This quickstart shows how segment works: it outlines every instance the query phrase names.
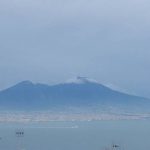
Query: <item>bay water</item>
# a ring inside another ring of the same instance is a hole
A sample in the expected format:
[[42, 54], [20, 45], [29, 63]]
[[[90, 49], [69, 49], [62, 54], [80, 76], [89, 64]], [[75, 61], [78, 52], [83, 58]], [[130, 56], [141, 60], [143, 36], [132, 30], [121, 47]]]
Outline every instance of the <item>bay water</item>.
[[[105, 150], [111, 148], [112, 145], [115, 144], [119, 145], [118, 149], [129, 150], [150, 150], [150, 120], [122, 120], [118, 121], [113, 121], [57, 121], [30, 123], [0, 123], [0, 150]], [[18, 136], [16, 132], [23, 132], [23, 134]]]

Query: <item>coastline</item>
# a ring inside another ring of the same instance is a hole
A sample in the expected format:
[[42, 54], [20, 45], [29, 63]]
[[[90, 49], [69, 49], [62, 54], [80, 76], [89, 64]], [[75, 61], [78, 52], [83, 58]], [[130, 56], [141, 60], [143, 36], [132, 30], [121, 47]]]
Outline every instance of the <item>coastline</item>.
[[148, 120], [150, 119], [150, 115], [149, 113], [145, 114], [147, 113], [121, 113], [123, 114], [115, 113], [71, 113], [66, 113], [60, 112], [62, 113], [46, 112], [22, 112], [16, 111], [18, 112], [0, 112], [0, 123], [5, 122], [16, 122], [20, 123], [37, 122], [41, 122], [58, 121], [93, 121], [110, 120]]

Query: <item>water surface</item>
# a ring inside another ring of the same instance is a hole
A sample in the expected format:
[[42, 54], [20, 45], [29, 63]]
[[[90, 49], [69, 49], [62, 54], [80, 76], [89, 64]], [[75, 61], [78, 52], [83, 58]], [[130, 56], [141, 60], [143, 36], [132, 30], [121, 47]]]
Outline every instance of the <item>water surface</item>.
[[[120, 145], [122, 149], [127, 150], [146, 150], [150, 149], [150, 121], [142, 120], [135, 121], [93, 121], [87, 122], [89, 121], [80, 122], [74, 121], [76, 122], [63, 122], [55, 121], [57, 122], [37, 123], [0, 123], [0, 149], [5, 150], [102, 150], [107, 147], [111, 147], [113, 143]], [[17, 136], [16, 133], [18, 131], [23, 131], [25, 135], [21, 136]]]

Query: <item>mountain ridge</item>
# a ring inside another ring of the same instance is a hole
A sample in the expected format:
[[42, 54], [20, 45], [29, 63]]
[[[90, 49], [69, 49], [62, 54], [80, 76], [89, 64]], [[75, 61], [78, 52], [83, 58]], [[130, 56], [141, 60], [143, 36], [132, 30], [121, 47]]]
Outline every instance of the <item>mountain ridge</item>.
[[38, 83], [33, 83], [30, 81], [23, 81], [11, 87], [4, 90], [0, 91], [0, 110], [50, 110], [59, 108], [62, 112], [64, 108], [68, 108], [72, 107], [84, 109], [89, 108], [93, 109], [96, 108], [96, 110], [100, 110], [112, 107], [112, 108], [129, 111], [138, 109], [149, 111], [150, 105], [150, 99], [133, 95], [132, 95], [117, 91], [105, 86], [94, 80], [89, 79], [85, 77], [78, 77], [74, 80], [70, 80], [70, 82], [67, 82], [59, 84], [53, 85], [49, 85]]

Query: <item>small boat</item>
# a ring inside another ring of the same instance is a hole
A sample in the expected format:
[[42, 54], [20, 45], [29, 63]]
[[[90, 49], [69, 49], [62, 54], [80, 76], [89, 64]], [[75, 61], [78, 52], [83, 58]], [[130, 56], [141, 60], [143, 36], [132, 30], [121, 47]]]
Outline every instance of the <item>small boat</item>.
[[104, 150], [122, 150], [120, 146], [117, 144], [112, 144], [111, 146], [107, 147], [106, 146]]
[[118, 148], [121, 146], [114, 144], [112, 146], [113, 149]]
[[22, 130], [17, 130], [15, 133], [17, 137], [24, 137], [24, 131]]

